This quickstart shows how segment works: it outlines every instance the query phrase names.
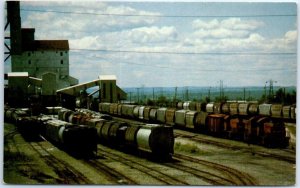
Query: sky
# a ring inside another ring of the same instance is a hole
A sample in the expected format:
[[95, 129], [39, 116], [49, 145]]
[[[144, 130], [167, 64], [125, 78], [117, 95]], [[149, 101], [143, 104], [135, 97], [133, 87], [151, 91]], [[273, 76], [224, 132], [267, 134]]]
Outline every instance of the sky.
[[[66, 1], [21, 1], [21, 19], [23, 28], [35, 28], [35, 40], [52, 40], [65, 39], [69, 40], [70, 52], [69, 60], [70, 66], [70, 75], [79, 79], [80, 83], [94, 80], [100, 75], [108, 75], [113, 74], [117, 76], [117, 84], [121, 87], [153, 87], [214, 86], [219, 85], [221, 79], [225, 87], [236, 86], [244, 87], [251, 86], [264, 86], [266, 82], [272, 79], [275, 86], [297, 86], [297, 4], [292, 2], [285, 3], [271, 2], [230, 3], [214, 2], [132, 2]], [[10, 63], [5, 62], [4, 72], [10, 71]]]

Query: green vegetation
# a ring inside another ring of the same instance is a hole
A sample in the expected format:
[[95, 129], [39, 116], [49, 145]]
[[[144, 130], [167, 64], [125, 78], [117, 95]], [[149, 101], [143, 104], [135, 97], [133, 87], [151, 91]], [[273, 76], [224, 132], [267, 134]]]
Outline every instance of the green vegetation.
[[143, 94], [139, 96], [139, 93], [135, 92], [136, 88], [128, 88], [124, 91], [128, 92], [132, 93], [129, 102], [144, 105], [150, 105], [170, 107], [175, 107], [177, 102], [191, 101], [204, 102], [224, 102], [229, 100], [246, 101], [257, 101], [261, 103], [280, 103], [286, 105], [296, 104], [296, 87], [274, 87], [271, 93], [267, 88], [261, 87], [253, 87], [225, 88], [221, 94], [218, 88], [202, 87], [186, 87], [178, 88], [143, 88]]

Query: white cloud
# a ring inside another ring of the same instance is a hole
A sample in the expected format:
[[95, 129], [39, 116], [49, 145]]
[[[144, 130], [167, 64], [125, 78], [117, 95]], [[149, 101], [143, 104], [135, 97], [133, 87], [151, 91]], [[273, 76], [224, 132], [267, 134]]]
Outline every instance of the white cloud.
[[[55, 9], [55, 11], [61, 12], [65, 12], [67, 13], [44, 12], [26, 12], [25, 16], [22, 20], [22, 27], [33, 27], [37, 29], [36, 38], [41, 39], [44, 37], [50, 38], [46, 35], [53, 30], [57, 31], [52, 33], [54, 35], [49, 37], [60, 39], [64, 37], [90, 35], [96, 35], [105, 31], [110, 31], [129, 29], [139, 27], [144, 27], [152, 24], [159, 18], [155, 17], [149, 17], [137, 16], [140, 15], [160, 15], [159, 13], [147, 11], [139, 10], [126, 6], [115, 4], [114, 6], [109, 4], [99, 3], [88, 3], [83, 6], [82, 3], [77, 4], [77, 2], [71, 2], [71, 5], [62, 4], [54, 2], [51, 7], [44, 6], [37, 4], [43, 8], [40, 8], [34, 3], [22, 3], [24, 9], [30, 9], [30, 6], [36, 5], [36, 9], [49, 10]], [[115, 16], [119, 14], [125, 15], [129, 16]], [[70, 14], [76, 12], [80, 14]], [[70, 9], [72, 6], [76, 6], [74, 8]], [[84, 14], [86, 13], [94, 13], [92, 14]]]
[[209, 21], [205, 21], [200, 19], [195, 20], [192, 22], [192, 26], [195, 30], [194, 35], [196, 36], [194, 37], [205, 38], [244, 38], [248, 36], [250, 32], [251, 31], [256, 29], [264, 25], [262, 22], [253, 20], [242, 20], [239, 18], [230, 18], [220, 21], [216, 19], [214, 19]]
[[151, 27], [144, 27], [132, 29], [132, 30], [128, 32], [128, 37], [133, 39], [134, 42], [139, 43], [146, 43], [161, 42], [165, 42], [169, 40], [173, 40], [176, 39], [177, 35], [177, 32], [175, 28], [173, 27], [163, 27], [159, 28], [155, 26]]
[[[287, 27], [284, 34], [275, 38], [265, 35], [261, 31], [266, 31], [270, 27], [258, 18], [246, 18], [198, 19], [191, 21], [189, 17], [184, 24], [174, 18], [139, 16], [129, 16], [130, 15], [143, 15], [148, 14], [161, 15], [157, 12], [146, 11], [136, 8], [130, 7], [130, 3], [125, 5], [110, 3], [71, 2], [68, 4], [55, 1], [54, 5], [47, 7], [52, 3], [47, 2], [44, 7], [40, 2], [38, 7], [35, 3], [22, 3], [31, 6], [35, 5], [36, 9], [47, 8], [47, 10], [56, 10], [76, 12], [88, 12], [96, 14], [124, 14], [128, 16], [114, 16], [110, 15], [104, 16], [80, 14], [62, 14], [50, 12], [28, 12], [22, 17], [23, 27], [36, 27], [36, 39], [46, 40], [51, 39], [69, 39], [70, 49], [100, 49], [159, 52], [204, 53], [204, 54], [191, 55], [155, 53], [143, 53], [88, 51], [70, 51], [70, 71], [71, 75], [79, 78], [80, 82], [87, 81], [94, 79], [100, 74], [116, 74], [122, 87], [145, 85], [154, 86], [215, 85], [220, 78], [231, 85], [256, 85], [262, 83], [271, 78], [279, 80], [283, 77], [281, 72], [263, 71], [242, 71], [250, 69], [289, 69], [296, 66], [294, 58], [278, 56], [217, 55], [221, 52], [254, 52], [295, 52], [297, 47], [297, 31]], [[295, 80], [295, 75], [291, 74], [286, 80]], [[183, 24], [186, 28], [181, 28]], [[234, 70], [242, 70], [239, 72]]]
[[241, 20], [241, 18], [228, 18], [230, 19], [226, 19], [222, 21], [221, 20], [220, 26], [221, 28], [225, 28], [233, 30], [254, 30], [264, 25], [264, 23], [260, 21], [252, 20]]
[[290, 31], [286, 32], [284, 40], [285, 39], [288, 43], [292, 43], [297, 42], [297, 31], [295, 30]]

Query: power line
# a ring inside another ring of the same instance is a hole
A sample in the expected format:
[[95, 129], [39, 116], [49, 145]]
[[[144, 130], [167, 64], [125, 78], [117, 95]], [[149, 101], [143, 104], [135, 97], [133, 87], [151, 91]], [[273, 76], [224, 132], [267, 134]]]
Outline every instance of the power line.
[[231, 56], [244, 56], [242, 55], [251, 56], [255, 56], [257, 55], [262, 56], [271, 55], [275, 56], [288, 55], [297, 55], [297, 53], [295, 52], [183, 52], [163, 51], [149, 51], [129, 50], [122, 50], [102, 49], [79, 49], [73, 48], [69, 50], [76, 51], [92, 51], [96, 52], [115, 53], [128, 53], [147, 54], [162, 54], [181, 55], [212, 55]]
[[126, 14], [106, 13], [96, 13], [84, 12], [66, 11], [50, 10], [30, 9], [21, 9], [23, 8], [19, 9], [22, 11], [29, 12], [47, 12], [63, 14], [75, 14], [88, 15], [107, 16], [117, 16], [122, 17], [120, 16], [129, 17], [160, 17], [179, 18], [192, 18], [201, 17], [205, 18], [226, 17], [271, 17], [295, 17], [298, 15], [296, 14], [279, 14], [259, 15], [171, 15], [151, 14]]

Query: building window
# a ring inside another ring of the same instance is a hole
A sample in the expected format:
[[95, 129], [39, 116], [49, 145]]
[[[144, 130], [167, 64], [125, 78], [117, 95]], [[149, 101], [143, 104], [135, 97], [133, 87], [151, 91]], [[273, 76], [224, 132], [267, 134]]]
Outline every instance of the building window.
[[31, 64], [31, 60], [28, 60], [28, 64], [30, 65]]
[[63, 60], [62, 59], [60, 63], [63, 64]]
[[29, 57], [31, 55], [29, 51], [28, 56]]
[[60, 52], [60, 55], [63, 56], [63, 52]]

